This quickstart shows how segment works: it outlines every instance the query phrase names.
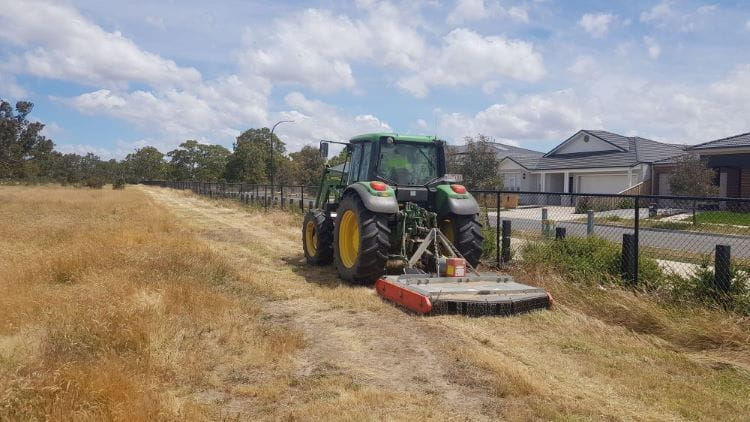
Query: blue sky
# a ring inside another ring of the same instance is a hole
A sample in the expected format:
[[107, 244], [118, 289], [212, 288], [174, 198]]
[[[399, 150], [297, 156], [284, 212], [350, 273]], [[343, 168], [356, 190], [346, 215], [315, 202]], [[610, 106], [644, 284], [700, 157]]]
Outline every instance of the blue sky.
[[63, 150], [119, 158], [141, 146], [154, 145], [166, 152], [187, 138], [230, 146], [235, 136], [246, 128], [270, 125], [283, 118], [296, 121], [276, 129], [291, 151], [321, 139], [343, 139], [362, 132], [389, 131], [436, 134], [458, 144], [467, 135], [482, 133], [501, 141], [545, 151], [580, 129], [602, 129], [677, 143], [697, 143], [750, 130], [750, 4], [742, 1], [555, 1], [549, 0], [353, 1], [160, 1], [101, 2], [97, 0], [43, 1], [0, 0], [0, 97], [9, 100], [31, 99], [36, 105], [33, 117], [47, 124], [46, 133]]

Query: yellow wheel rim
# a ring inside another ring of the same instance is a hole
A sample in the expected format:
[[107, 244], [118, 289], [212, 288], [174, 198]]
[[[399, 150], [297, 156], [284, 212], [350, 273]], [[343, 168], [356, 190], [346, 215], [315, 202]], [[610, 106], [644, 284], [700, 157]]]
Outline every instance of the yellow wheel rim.
[[305, 247], [307, 252], [309, 256], [314, 256], [317, 249], [317, 245], [318, 237], [314, 222], [310, 221], [305, 225]]
[[358, 222], [355, 213], [348, 209], [342, 216], [339, 227], [338, 246], [339, 256], [342, 264], [347, 268], [351, 268], [354, 264], [358, 256], [360, 239]]
[[454, 232], [453, 225], [451, 220], [446, 219], [441, 222], [440, 227], [441, 232], [446, 236], [451, 243], [455, 243]]

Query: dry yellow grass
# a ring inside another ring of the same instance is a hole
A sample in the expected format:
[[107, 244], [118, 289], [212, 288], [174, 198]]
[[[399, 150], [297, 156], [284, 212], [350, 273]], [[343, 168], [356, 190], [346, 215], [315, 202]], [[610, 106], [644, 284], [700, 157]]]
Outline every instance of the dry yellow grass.
[[[103, 419], [140, 420], [214, 417], [221, 410], [196, 400], [195, 392], [223, 388], [223, 377], [244, 375], [262, 368], [263, 372], [289, 368], [293, 352], [303, 344], [297, 331], [262, 321], [257, 303], [237, 286], [238, 275], [226, 260], [197, 239], [189, 229], [138, 191], [96, 191], [49, 187], [0, 187], [0, 388], [0, 419]], [[247, 386], [258, 388], [272, 380], [257, 378]]]
[[574, 287], [542, 268], [527, 268], [515, 275], [550, 289], [560, 304], [553, 310], [510, 318], [416, 317], [383, 302], [368, 288], [340, 284], [332, 268], [308, 268], [301, 254], [299, 216], [278, 212], [261, 213], [229, 201], [213, 201], [168, 189], [130, 188], [123, 192], [77, 190], [57, 188], [0, 188], [0, 256], [9, 258], [0, 262], [0, 419], [219, 419], [226, 418], [288, 420], [743, 420], [750, 412], [747, 323], [710, 310], [693, 316], [664, 309], [656, 302], [619, 290], [587, 290]]

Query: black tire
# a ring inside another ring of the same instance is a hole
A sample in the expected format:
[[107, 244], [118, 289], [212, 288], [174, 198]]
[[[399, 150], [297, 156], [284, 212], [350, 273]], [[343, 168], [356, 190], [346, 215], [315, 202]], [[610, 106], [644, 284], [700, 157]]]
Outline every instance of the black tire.
[[450, 239], [461, 254], [468, 262], [471, 266], [476, 267], [479, 263], [482, 253], [482, 246], [483, 242], [482, 227], [478, 215], [461, 215], [449, 214], [441, 220], [440, 229]]
[[[346, 281], [361, 284], [370, 284], [374, 282], [385, 273], [390, 243], [390, 230], [388, 226], [388, 215], [370, 212], [364, 205], [357, 194], [349, 194], [344, 197], [338, 206], [334, 235], [334, 260], [339, 276]], [[341, 241], [342, 221], [348, 212], [353, 213], [358, 227], [359, 241], [356, 257], [353, 261], [351, 266], [347, 266], [341, 256]]]
[[[307, 263], [311, 265], [321, 266], [330, 264], [333, 260], [333, 219], [329, 217], [321, 210], [311, 210], [306, 213], [303, 220], [302, 235], [303, 249]], [[308, 232], [308, 228], [314, 230], [314, 236]]]

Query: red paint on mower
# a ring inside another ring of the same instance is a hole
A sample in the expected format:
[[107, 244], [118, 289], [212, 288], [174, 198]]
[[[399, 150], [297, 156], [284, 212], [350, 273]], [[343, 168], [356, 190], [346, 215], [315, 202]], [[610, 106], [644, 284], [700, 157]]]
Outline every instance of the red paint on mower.
[[381, 278], [376, 281], [375, 286], [378, 293], [381, 297], [398, 304], [416, 313], [423, 314], [427, 314], [431, 312], [432, 306], [430, 299], [428, 297], [407, 289], [396, 283], [391, 282]]

